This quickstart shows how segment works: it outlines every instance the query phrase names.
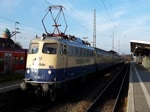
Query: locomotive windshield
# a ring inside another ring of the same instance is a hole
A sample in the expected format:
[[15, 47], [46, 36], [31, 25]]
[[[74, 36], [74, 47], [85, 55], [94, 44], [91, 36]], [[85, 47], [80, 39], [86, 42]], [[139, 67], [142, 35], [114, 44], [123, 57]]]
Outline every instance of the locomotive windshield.
[[39, 45], [38, 43], [31, 43], [30, 46], [28, 54], [29, 53], [30, 54], [34, 54], [38, 53]]
[[55, 43], [45, 43], [43, 47], [43, 48], [42, 52], [46, 54], [56, 54], [57, 52], [57, 44]]

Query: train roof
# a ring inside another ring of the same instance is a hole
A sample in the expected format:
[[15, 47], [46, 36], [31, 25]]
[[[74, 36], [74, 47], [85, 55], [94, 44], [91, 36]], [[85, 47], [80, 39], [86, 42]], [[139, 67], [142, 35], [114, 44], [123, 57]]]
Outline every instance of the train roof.
[[111, 51], [107, 51], [113, 54], [117, 54], [117, 52], [112, 50], [109, 50]]
[[44, 38], [39, 38], [39, 37], [32, 40], [31, 41], [31, 42], [44, 41], [58, 42], [60, 42], [73, 46], [85, 48], [93, 50], [95, 49], [91, 46], [90, 45], [87, 41], [87, 44], [86, 41], [84, 41], [79, 38], [74, 37], [76, 38], [74, 39], [66, 39], [61, 36], [57, 37], [47, 37], [43, 39]]
[[4, 38], [0, 37], [0, 42], [1, 44], [6, 43], [14, 44], [14, 41], [11, 39]]
[[99, 48], [94, 48], [97, 53], [102, 54], [103, 54], [107, 55], [105, 54], [110, 55], [118, 56], [120, 55], [116, 52], [112, 50], [109, 51], [103, 50]]
[[99, 48], [94, 48], [97, 53], [100, 53], [111, 54], [110, 52], [103, 50]]
[[9, 48], [22, 49], [19, 45], [16, 44], [13, 40], [8, 38], [8, 39], [0, 37], [0, 48], [2, 49], [3, 48], [8, 49], [6, 48], [10, 49]]

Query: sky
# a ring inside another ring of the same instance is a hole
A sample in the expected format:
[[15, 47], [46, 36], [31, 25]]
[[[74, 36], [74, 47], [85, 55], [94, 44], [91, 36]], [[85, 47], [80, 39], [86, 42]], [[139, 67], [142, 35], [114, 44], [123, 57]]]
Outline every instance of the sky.
[[[40, 36], [45, 32], [42, 24], [42, 20], [47, 10], [50, 5], [61, 5], [65, 8], [64, 12], [66, 19], [68, 27], [66, 33], [66, 34], [73, 35], [80, 38], [87, 37], [89, 38], [85, 39], [91, 43], [92, 43], [93, 39], [94, 12], [96, 9], [96, 47], [106, 50], [113, 50], [113, 39], [114, 41], [114, 50], [122, 54], [130, 54], [130, 40], [150, 41], [150, 0], [1, 0], [0, 7], [0, 35], [6, 27], [11, 31], [11, 32], [15, 30], [15, 22], [19, 22], [19, 24], [16, 24], [16, 28], [19, 28], [20, 33], [16, 35], [16, 40], [22, 44], [23, 48], [28, 48], [30, 42], [36, 35]], [[52, 23], [52, 18], [51, 20], [50, 14], [46, 19], [46, 26], [49, 32], [53, 31], [53, 27], [51, 27]], [[63, 26], [65, 22], [60, 20], [60, 24]], [[15, 41], [15, 38], [13, 37], [11, 38]]]

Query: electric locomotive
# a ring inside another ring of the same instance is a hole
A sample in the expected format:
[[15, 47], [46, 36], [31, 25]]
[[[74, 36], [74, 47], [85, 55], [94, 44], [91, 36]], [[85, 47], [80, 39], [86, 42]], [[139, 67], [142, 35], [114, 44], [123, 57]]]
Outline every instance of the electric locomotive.
[[[74, 41], [72, 42], [69, 40], [64, 39], [62, 36], [58, 36], [60, 37], [48, 37], [44, 39], [37, 38], [32, 40], [29, 48], [27, 60], [26, 69], [26, 73], [25, 78], [26, 86], [30, 84], [32, 86], [36, 84], [35, 89], [37, 89], [37, 92], [48, 92], [50, 88], [52, 92], [54, 88], [59, 88], [69, 81], [74, 80], [74, 79], [88, 74], [96, 71], [95, 67], [94, 48], [88, 45]], [[24, 88], [22, 89], [26, 89], [28, 88]]]
[[[91, 47], [89, 43], [80, 39], [75, 37], [76, 36], [65, 35], [65, 30], [63, 34], [58, 28], [59, 25], [56, 22], [56, 21], [60, 15], [58, 15], [53, 19], [54, 21], [54, 25], [53, 25], [55, 28], [53, 33], [49, 34], [46, 29], [45, 25], [43, 21], [47, 14], [46, 14], [42, 21], [44, 27], [47, 34], [43, 34], [42, 38], [37, 37], [31, 41], [30, 46], [28, 52], [26, 67], [26, 70], [24, 82], [21, 83], [21, 86], [22, 90], [29, 90], [33, 91], [37, 94], [46, 93], [50, 93], [51, 99], [54, 100], [55, 98], [55, 89], [61, 87], [68, 82], [77, 78], [88, 74], [96, 71], [95, 62], [95, 51], [93, 47]], [[63, 7], [61, 6], [50, 6], [48, 12], [52, 13], [51, 11], [54, 9], [60, 9], [58, 14], [64, 13], [63, 12]]]
[[[26, 69], [25, 78], [23, 82], [21, 84], [21, 89], [23, 90], [32, 91], [36, 93], [38, 95], [43, 93], [47, 93], [51, 95], [51, 100], [55, 100], [57, 87], [58, 88], [62, 87], [69, 82], [73, 80], [78, 78], [85, 77], [89, 74], [108, 67], [114, 65], [114, 55], [111, 53], [95, 48], [91, 47], [89, 43], [86, 41], [81, 40], [81, 39], [74, 36], [66, 35], [65, 34], [66, 28], [63, 34], [58, 27], [61, 26], [57, 24], [61, 13], [63, 13], [63, 7], [61, 6], [50, 6], [48, 11], [44, 17], [42, 21], [46, 34], [43, 34], [41, 38], [37, 37], [31, 41], [28, 53], [26, 65]], [[48, 33], [45, 26], [44, 22], [43, 22], [45, 18], [49, 11], [50, 12], [52, 16], [52, 9], [59, 9], [59, 12], [57, 16], [56, 14], [56, 18], [53, 17], [54, 24], [53, 26], [55, 27], [53, 32], [52, 33]], [[67, 23], [66, 26], [67, 28]]]

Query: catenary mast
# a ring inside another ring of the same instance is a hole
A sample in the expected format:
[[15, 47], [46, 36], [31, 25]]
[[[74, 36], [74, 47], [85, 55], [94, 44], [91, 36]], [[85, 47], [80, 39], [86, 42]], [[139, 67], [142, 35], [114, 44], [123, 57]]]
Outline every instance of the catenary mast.
[[96, 8], [94, 11], [94, 19], [93, 32], [93, 47], [96, 47]]

